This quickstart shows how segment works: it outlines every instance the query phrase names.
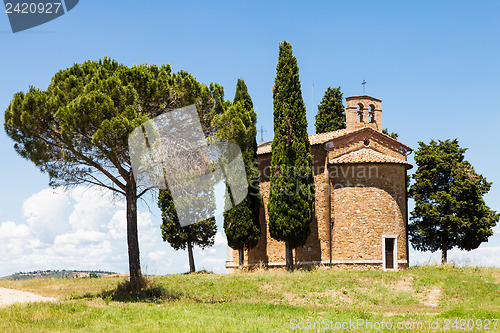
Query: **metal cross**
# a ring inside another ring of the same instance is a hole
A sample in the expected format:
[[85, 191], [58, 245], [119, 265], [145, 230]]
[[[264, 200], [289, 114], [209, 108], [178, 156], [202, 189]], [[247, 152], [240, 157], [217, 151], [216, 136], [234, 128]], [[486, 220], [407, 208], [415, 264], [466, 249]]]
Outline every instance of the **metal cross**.
[[262, 125], [261, 128], [259, 131], [261, 134], [261, 142], [265, 141], [264, 140], [263, 137], [263, 133], [268, 131], [266, 130], [264, 130]]

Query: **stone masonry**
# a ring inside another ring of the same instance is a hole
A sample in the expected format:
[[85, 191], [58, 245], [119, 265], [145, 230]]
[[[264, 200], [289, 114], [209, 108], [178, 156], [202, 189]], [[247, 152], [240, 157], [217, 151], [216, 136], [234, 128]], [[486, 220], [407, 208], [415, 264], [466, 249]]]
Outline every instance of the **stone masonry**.
[[[294, 249], [294, 260], [297, 265], [311, 265], [320, 264], [361, 269], [399, 269], [408, 267], [407, 213], [406, 172], [412, 165], [406, 161], [406, 155], [412, 150], [408, 146], [382, 133], [382, 119], [381, 100], [366, 95], [346, 98], [346, 129], [312, 135], [310, 137], [316, 188], [315, 199], [315, 217], [310, 225], [311, 232], [304, 246]], [[254, 266], [283, 267], [285, 263], [285, 243], [277, 241], [270, 236], [267, 224], [268, 219], [267, 202], [269, 195], [269, 179], [271, 155], [271, 142], [259, 144], [258, 153], [259, 169], [261, 173], [261, 194], [263, 201], [260, 218], [262, 231], [260, 241], [256, 247], [245, 253], [245, 265]], [[228, 248], [227, 271], [231, 272], [238, 265], [238, 252]]]

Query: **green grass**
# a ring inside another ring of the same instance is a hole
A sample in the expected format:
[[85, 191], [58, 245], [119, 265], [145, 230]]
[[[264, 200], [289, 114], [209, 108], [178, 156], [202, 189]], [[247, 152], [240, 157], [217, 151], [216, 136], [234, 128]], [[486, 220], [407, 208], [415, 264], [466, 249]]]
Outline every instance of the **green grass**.
[[[500, 268], [471, 268], [424, 266], [396, 272], [362, 271], [345, 271], [320, 268], [315, 271], [298, 271], [291, 273], [280, 271], [263, 271], [228, 275], [210, 274], [180, 274], [152, 278], [154, 285], [139, 295], [129, 295], [116, 287], [124, 278], [72, 279], [43, 279], [16, 281], [0, 280], [0, 287], [31, 291], [43, 296], [57, 297], [58, 301], [51, 303], [33, 303], [0, 308], [0, 332], [281, 332], [294, 331], [291, 322], [304, 325], [325, 320], [339, 323], [360, 320], [374, 324], [389, 320], [394, 326], [399, 322], [424, 322], [424, 327], [419, 332], [429, 331], [426, 326], [429, 321], [439, 321], [441, 330], [445, 320], [465, 319], [484, 320], [500, 319]], [[384, 330], [367, 330], [365, 325], [352, 330], [329, 330], [339, 332], [346, 331], [373, 332]], [[478, 331], [450, 327], [450, 332]], [[500, 322], [494, 330], [492, 324], [487, 332], [500, 332]], [[311, 329], [305, 331], [327, 331]], [[418, 331], [409, 328], [407, 332]]]

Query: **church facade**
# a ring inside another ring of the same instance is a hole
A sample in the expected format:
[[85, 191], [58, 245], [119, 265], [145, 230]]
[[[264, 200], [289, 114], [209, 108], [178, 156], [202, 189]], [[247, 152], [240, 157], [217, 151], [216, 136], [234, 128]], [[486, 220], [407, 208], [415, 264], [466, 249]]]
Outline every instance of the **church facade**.
[[[407, 170], [412, 167], [406, 157], [413, 149], [382, 132], [382, 118], [381, 101], [369, 95], [346, 97], [346, 129], [309, 136], [313, 158], [313, 168], [315, 183], [315, 216], [310, 225], [311, 232], [304, 246], [294, 249], [294, 261], [296, 265], [312, 265], [319, 264], [344, 267], [357, 267], [363, 269], [373, 269], [396, 270], [408, 267], [407, 200], [406, 181]], [[269, 193], [269, 174], [271, 158], [271, 141], [259, 144], [257, 153], [261, 178], [260, 188], [264, 206], [261, 210], [261, 237], [257, 246], [249, 251], [245, 251], [245, 265], [252, 266], [285, 267], [285, 244], [272, 238], [269, 234], [267, 204]], [[225, 265], [228, 272], [238, 267], [238, 252], [228, 248], [228, 257]]]

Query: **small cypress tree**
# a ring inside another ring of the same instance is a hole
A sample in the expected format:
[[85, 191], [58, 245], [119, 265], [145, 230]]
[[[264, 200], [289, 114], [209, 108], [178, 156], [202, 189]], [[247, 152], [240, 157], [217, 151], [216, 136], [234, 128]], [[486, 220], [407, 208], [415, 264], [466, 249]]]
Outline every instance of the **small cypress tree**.
[[271, 236], [276, 240], [285, 242], [286, 252], [286, 266], [288, 270], [293, 270], [293, 249], [304, 245], [310, 233], [309, 225], [314, 215], [314, 199], [315, 195], [314, 180], [312, 169], [312, 158], [307, 131], [306, 111], [300, 88], [299, 71], [296, 58], [292, 53], [292, 45], [285, 40], [279, 47], [279, 56], [274, 87], [274, 136], [272, 146], [270, 189], [268, 205], [269, 229]]
[[[261, 203], [259, 189], [259, 173], [256, 167], [257, 157], [256, 151], [257, 147], [256, 136], [257, 132], [256, 127], [256, 113], [253, 108], [253, 103], [243, 80], [238, 79], [233, 105], [228, 108], [225, 113], [216, 119], [214, 127], [218, 128], [216, 135], [221, 139], [231, 141], [238, 144], [242, 152], [244, 162], [249, 185], [249, 192], [247, 197], [237, 205], [224, 212], [224, 228], [227, 238], [229, 247], [239, 250], [239, 263], [240, 269], [243, 264], [244, 258], [244, 249], [250, 249], [256, 246], [260, 238], [261, 229], [259, 219], [260, 207]], [[232, 198], [226, 198], [226, 205], [233, 203]], [[231, 197], [231, 193], [228, 187], [228, 192]]]
[[346, 128], [345, 108], [342, 102], [343, 95], [340, 90], [340, 86], [336, 88], [329, 86], [325, 92], [320, 105], [318, 105], [318, 112], [315, 118], [315, 122], [316, 134], [333, 131]]
[[[197, 245], [202, 249], [213, 246], [217, 229], [216, 223], [214, 217], [183, 227], [180, 225], [178, 217], [170, 190], [168, 188], [164, 190], [160, 190], [159, 194], [158, 205], [162, 213], [162, 221], [161, 230], [163, 241], [168, 241], [171, 246], [176, 250], [183, 250], [188, 249], [189, 264], [191, 273], [195, 272], [195, 267], [193, 251], [193, 246]], [[212, 193], [208, 193], [200, 200], [205, 203], [210, 202], [207, 198]], [[210, 209], [215, 209], [215, 203], [212, 207], [207, 207]], [[199, 197], [194, 200], [199, 200]]]
[[238, 79], [236, 89], [235, 95], [233, 100], [233, 104], [237, 104], [236, 103], [241, 101], [243, 104], [245, 109], [250, 115], [254, 115], [255, 117], [255, 122], [257, 116], [254, 110], [253, 109], [253, 103], [249, 93], [246, 85], [243, 79]]

